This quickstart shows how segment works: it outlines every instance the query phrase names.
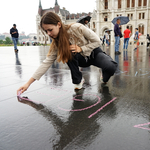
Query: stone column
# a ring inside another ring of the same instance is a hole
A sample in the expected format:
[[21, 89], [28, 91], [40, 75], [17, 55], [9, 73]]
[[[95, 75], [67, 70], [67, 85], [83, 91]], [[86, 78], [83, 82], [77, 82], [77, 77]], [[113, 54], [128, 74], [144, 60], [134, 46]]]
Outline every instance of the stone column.
[[142, 1], [141, 7], [142, 6], [143, 8], [143, 0]]
[[99, 31], [100, 27], [100, 2], [99, 1], [101, 0], [97, 0], [96, 3], [97, 13], [96, 18], [97, 16], [96, 27], [96, 33], [99, 37], [100, 35], [100, 29]]
[[[115, 41], [113, 40], [115, 39], [114, 36], [114, 25], [115, 24], [111, 23], [111, 28], [113, 31], [111, 33], [111, 43], [113, 46]], [[112, 0], [112, 8], [111, 13], [112, 11], [112, 17], [111, 19], [112, 21], [115, 16], [114, 9], [115, 9], [114, 2], [115, 4], [114, 0]]]
[[147, 21], [147, 25], [146, 23], [147, 27], [145, 30], [147, 32], [144, 32], [147, 37], [148, 32], [149, 33], [150, 35], [149, 31], [150, 33], [150, 30], [148, 31], [148, 28], [150, 24], [149, 23], [149, 8], [148, 10], [149, 6], [149, 0], [147, 0], [147, 9], [145, 17], [147, 18], [145, 18]]
[[137, 13], [138, 1], [139, 0], [135, 0], [135, 10], [134, 14], [135, 22], [133, 29], [133, 32], [136, 26], [137, 28], [137, 21], [138, 17]]
[[[127, 16], [126, 11], [126, 0], [122, 0], [122, 4], [123, 8], [122, 6], [123, 10], [123, 16]], [[122, 28], [122, 32], [125, 30], [126, 26], [127, 25], [123, 25]]]
[[130, 9], [132, 6], [132, 0], [130, 0]]

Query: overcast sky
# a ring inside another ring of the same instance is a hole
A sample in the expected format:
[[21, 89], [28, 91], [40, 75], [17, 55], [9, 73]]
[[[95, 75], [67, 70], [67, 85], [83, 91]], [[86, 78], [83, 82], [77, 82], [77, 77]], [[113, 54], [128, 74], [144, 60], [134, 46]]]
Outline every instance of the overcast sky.
[[[24, 31], [26, 35], [30, 33], [36, 33], [36, 16], [38, 12], [39, 0], [0, 0], [0, 33], [8, 32], [8, 34], [11, 27], [12, 27], [14, 23], [17, 25], [17, 29], [19, 30], [19, 33], [23, 31]], [[96, 10], [96, 0], [57, 0], [60, 7], [61, 8], [65, 7], [70, 13], [77, 13], [86, 12], [84, 13], [92, 12], [95, 8]], [[42, 6], [43, 9], [47, 9], [51, 7], [54, 7], [55, 1], [56, 0], [41, 0]]]

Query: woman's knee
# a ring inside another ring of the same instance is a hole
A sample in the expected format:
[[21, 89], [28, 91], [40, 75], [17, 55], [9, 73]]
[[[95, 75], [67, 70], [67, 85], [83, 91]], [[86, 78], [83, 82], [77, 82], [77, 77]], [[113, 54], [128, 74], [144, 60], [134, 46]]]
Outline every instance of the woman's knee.
[[110, 61], [109, 62], [105, 68], [104, 67], [104, 71], [108, 72], [111, 76], [112, 75], [114, 74], [116, 70], [118, 65], [117, 64], [115, 61], [112, 60]]

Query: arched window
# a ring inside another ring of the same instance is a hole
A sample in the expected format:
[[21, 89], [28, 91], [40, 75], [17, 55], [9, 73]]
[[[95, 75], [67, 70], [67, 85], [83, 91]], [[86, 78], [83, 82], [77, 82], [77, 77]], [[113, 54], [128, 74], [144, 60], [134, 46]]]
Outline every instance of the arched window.
[[118, 8], [121, 8], [121, 0], [118, 0]]
[[142, 0], [138, 0], [138, 6], [140, 7], [142, 4]]
[[144, 34], [144, 25], [142, 25], [142, 34]]
[[39, 37], [39, 41], [41, 41], [41, 37]]
[[147, 0], [143, 0], [143, 6], [147, 6]]
[[129, 29], [131, 31], [131, 35], [133, 31], [132, 30], [132, 24], [131, 26], [130, 24]]
[[143, 36], [144, 32], [144, 25], [140, 25], [138, 26], [139, 34], [140, 32]]
[[108, 0], [105, 0], [105, 4], [103, 5], [105, 5], [105, 9], [108, 9]]
[[93, 28], [95, 28], [95, 22], [93, 22]]
[[127, 8], [131, 7], [130, 6], [130, 0], [127, 0]]
[[132, 7], [135, 7], [135, 0], [132, 0]]

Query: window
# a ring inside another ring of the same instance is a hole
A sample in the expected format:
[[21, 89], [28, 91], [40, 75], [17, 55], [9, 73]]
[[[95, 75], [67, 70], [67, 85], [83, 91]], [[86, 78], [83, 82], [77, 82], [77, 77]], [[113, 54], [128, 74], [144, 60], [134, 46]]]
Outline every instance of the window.
[[118, 0], [118, 8], [121, 8], [121, 0]]
[[139, 28], [138, 26], [139, 33], [144, 34], [144, 25], [139, 25]]
[[93, 22], [93, 28], [95, 28], [95, 22]]
[[132, 35], [132, 26], [130, 24], [129, 29], [131, 32]]
[[141, 19], [141, 13], [139, 13], [139, 19]]
[[144, 34], [144, 25], [142, 25], [142, 32], [140, 33]]
[[131, 20], [133, 20], [133, 14], [131, 14]]
[[132, 7], [135, 7], [135, 0], [132, 0]]
[[147, 0], [143, 0], [143, 6], [147, 6]]
[[127, 0], [127, 8], [131, 7], [130, 6], [130, 0]]
[[138, 6], [141, 6], [142, 2], [142, 0], [138, 0]]
[[127, 17], [131, 20], [133, 20], [133, 14], [128, 14]]
[[104, 21], [107, 21], [107, 16], [105, 16]]
[[105, 0], [105, 9], [108, 9], [108, 0]]
[[145, 19], [145, 13], [139, 13], [139, 19]]
[[145, 17], [145, 13], [142, 13], [142, 19], [146, 18]]

